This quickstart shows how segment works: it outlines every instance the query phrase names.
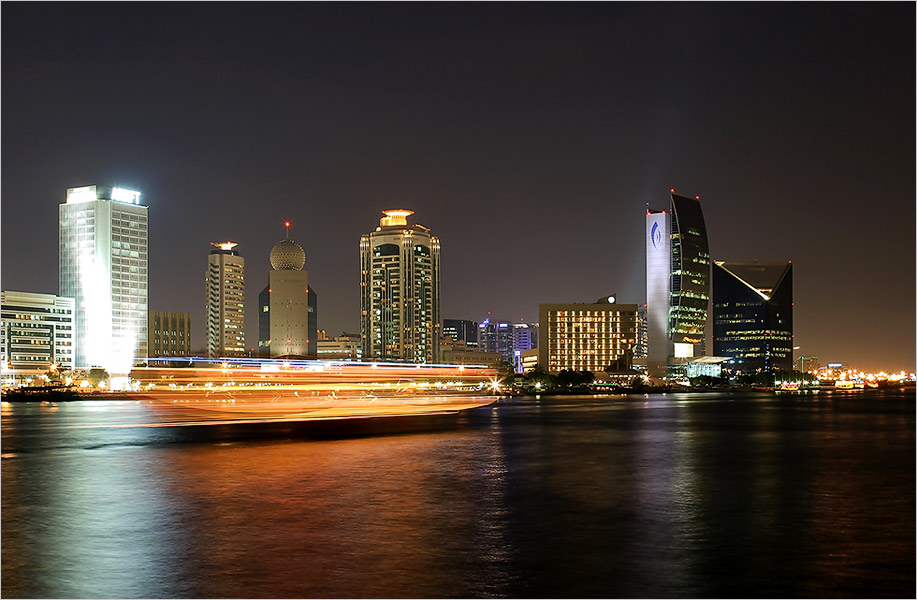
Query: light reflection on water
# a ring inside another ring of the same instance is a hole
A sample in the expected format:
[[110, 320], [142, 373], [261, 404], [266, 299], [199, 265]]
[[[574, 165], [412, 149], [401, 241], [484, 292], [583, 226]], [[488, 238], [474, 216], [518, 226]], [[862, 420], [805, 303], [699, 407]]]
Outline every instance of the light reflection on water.
[[368, 430], [321, 439], [297, 429], [218, 426], [180, 429], [82, 428], [86, 424], [146, 422], [143, 403], [61, 403], [56, 413], [35, 404], [2, 407], [2, 594], [7, 597], [646, 597], [909, 596], [914, 593], [914, 395], [858, 395], [811, 397], [676, 395], [643, 397], [518, 399], [458, 416], [413, 418], [410, 433]]

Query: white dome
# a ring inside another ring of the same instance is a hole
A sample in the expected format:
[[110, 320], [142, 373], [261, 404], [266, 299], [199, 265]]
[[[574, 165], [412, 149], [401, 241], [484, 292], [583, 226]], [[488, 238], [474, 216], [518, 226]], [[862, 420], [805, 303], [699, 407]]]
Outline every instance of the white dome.
[[271, 265], [274, 270], [302, 270], [305, 264], [306, 256], [304, 250], [301, 245], [292, 240], [287, 239], [279, 242], [272, 249], [270, 255], [270, 261]]

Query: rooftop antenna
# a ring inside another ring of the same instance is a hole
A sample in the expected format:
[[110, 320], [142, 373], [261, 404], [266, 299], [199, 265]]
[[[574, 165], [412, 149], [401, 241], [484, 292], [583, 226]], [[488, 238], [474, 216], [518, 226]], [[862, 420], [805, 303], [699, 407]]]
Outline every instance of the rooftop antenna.
[[287, 219], [284, 223], [286, 238], [288, 241], [289, 239], [289, 232], [291, 224], [292, 223], [288, 220]]

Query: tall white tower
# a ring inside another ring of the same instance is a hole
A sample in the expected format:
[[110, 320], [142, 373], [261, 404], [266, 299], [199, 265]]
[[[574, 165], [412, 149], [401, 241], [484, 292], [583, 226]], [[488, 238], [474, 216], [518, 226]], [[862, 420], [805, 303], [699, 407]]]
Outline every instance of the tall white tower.
[[270, 255], [271, 270], [269, 274], [269, 285], [261, 293], [259, 299], [259, 343], [261, 354], [273, 357], [315, 357], [317, 353], [316, 310], [315, 294], [309, 284], [308, 271], [304, 270], [306, 255], [301, 245], [289, 237], [290, 221], [285, 222], [286, 238], [277, 243], [272, 249]]
[[406, 218], [414, 212], [399, 209], [383, 211], [384, 216], [375, 231], [362, 236], [360, 242], [361, 264], [361, 326], [364, 360], [386, 360], [422, 363], [438, 362], [439, 358], [440, 330], [440, 242], [427, 228], [417, 224], [409, 225]]
[[206, 281], [207, 305], [207, 352], [209, 358], [245, 356], [244, 281], [244, 259], [235, 248], [238, 244], [234, 242], [211, 242], [214, 249], [209, 253]]
[[59, 205], [59, 284], [60, 296], [75, 298], [75, 367], [104, 367], [112, 376], [129, 374], [135, 360], [147, 356], [148, 268], [148, 207], [140, 205], [140, 192], [119, 188], [92, 185], [67, 189], [66, 203]]

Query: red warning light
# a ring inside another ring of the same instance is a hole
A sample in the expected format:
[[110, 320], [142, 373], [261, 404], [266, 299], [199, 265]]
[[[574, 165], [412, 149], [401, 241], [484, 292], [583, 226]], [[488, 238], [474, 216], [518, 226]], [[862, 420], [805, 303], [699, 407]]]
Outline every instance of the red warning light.
[[697, 200], [701, 199], [700, 198], [699, 195], [696, 195], [695, 198]]
[[268, 290], [269, 293], [272, 293], [272, 289], [270, 287]]
[[284, 225], [286, 226], [284, 227], [290, 227], [291, 224], [290, 221], [285, 221]]
[[675, 188], [670, 188], [670, 193], [675, 193]]

